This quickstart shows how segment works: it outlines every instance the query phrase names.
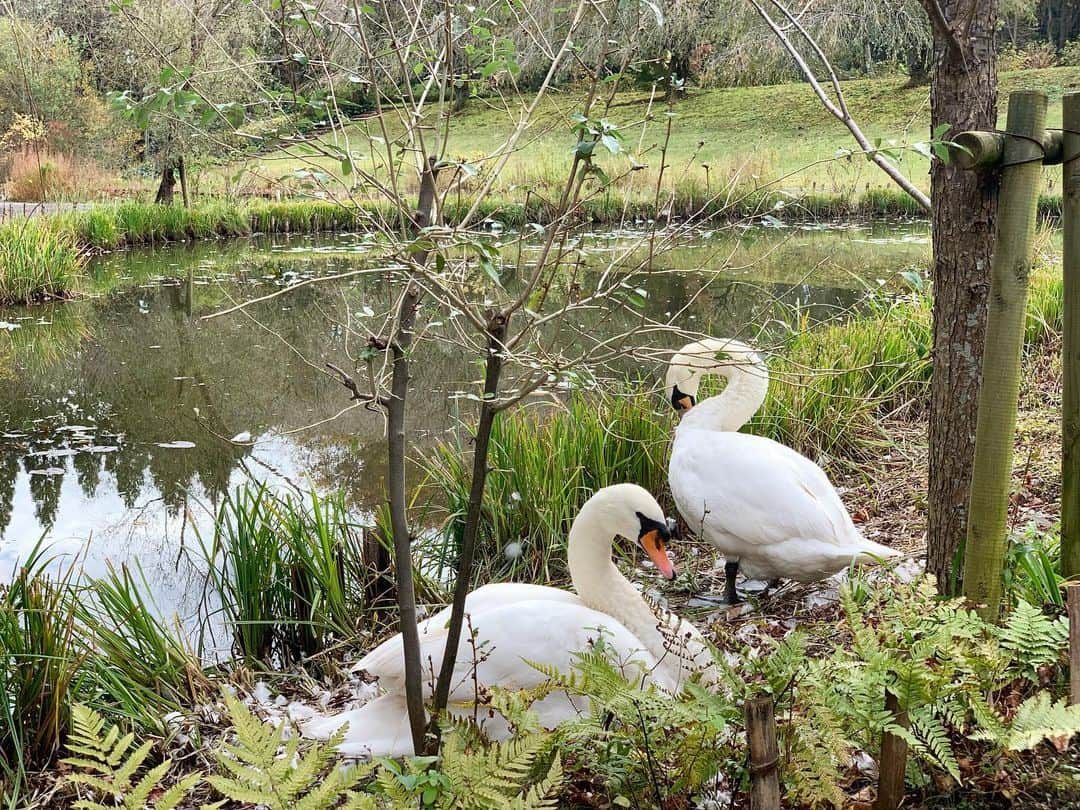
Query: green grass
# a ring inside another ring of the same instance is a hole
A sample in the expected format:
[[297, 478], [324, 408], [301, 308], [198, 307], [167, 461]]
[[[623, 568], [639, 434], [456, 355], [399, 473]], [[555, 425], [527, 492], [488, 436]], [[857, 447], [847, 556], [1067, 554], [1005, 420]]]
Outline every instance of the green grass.
[[134, 202], [96, 206], [86, 211], [60, 213], [49, 219], [51, 230], [68, 235], [82, 251], [105, 251], [126, 247], [205, 239], [249, 236], [254, 233], [308, 233], [353, 230], [359, 227], [358, 208], [330, 202], [305, 200], [282, 202], [253, 201], [240, 203], [219, 200], [200, 203], [189, 208]]
[[212, 690], [199, 657], [176, 628], [171, 628], [159, 617], [145, 595], [151, 591], [140, 571], [138, 577], [125, 567], [116, 569], [110, 566], [105, 578], [91, 580], [73, 601], [77, 620], [95, 654], [87, 663], [99, 691], [112, 697], [116, 715], [124, 715], [129, 722], [142, 727], [153, 727], [167, 714], [208, 700]]
[[[637, 386], [616, 392], [594, 391], [574, 393], [563, 407], [521, 408], [498, 417], [492, 431], [483, 525], [477, 546], [479, 565], [485, 569], [475, 573], [476, 580], [511, 577], [540, 582], [560, 581], [565, 576], [565, 537], [582, 504], [595, 490], [610, 484], [632, 481], [657, 494], [666, 488], [665, 460], [672, 419], [660, 399], [639, 395]], [[455, 444], [442, 444], [425, 460], [430, 485], [437, 489], [448, 509], [443, 531], [429, 552], [439, 567], [436, 576], [453, 566], [467, 503], [470, 468], [463, 448]], [[522, 547], [521, 556], [506, 553], [506, 544], [517, 541]]]
[[[664, 190], [676, 197], [675, 213], [685, 210], [687, 199], [704, 200], [731, 188], [738, 195], [766, 190], [814, 210], [828, 199], [828, 208], [879, 210], [895, 206], [892, 183], [863, 157], [829, 160], [855, 144], [847, 130], [824, 110], [807, 84], [795, 84], [692, 91], [674, 102], [671, 135], [665, 160]], [[493, 187], [497, 195], [513, 195], [520, 201], [525, 188], [547, 201], [554, 199], [572, 159], [571, 115], [579, 110], [584, 89], [571, 86], [561, 88], [541, 103], [535, 120]], [[668, 116], [665, 100], [639, 88], [617, 92], [605, 118], [621, 127], [625, 151], [646, 168], [628, 174], [609, 201], [590, 203], [601, 208], [622, 207], [624, 200], [655, 213], [653, 199]], [[925, 139], [929, 130], [929, 88], [909, 88], [903, 75], [843, 82], [848, 106], [869, 137], [909, 143]], [[453, 119], [446, 151], [449, 159], [475, 161], [480, 173], [464, 185], [463, 197], [482, 183], [491, 163], [482, 159], [500, 147], [521, 110], [518, 98], [502, 106], [496, 99], [478, 99]], [[1048, 127], [1061, 126], [1061, 95], [1080, 85], [1080, 67], [1063, 67], [1001, 74], [1000, 83], [1002, 121], [1009, 91], [1038, 88], [1049, 94]], [[337, 161], [300, 155], [296, 152], [273, 151], [244, 161], [243, 168], [265, 178], [268, 189], [297, 171], [319, 169], [343, 192], [353, 181], [342, 177]], [[355, 154], [379, 153], [382, 130], [370, 117], [346, 128], [349, 144]], [[915, 184], [928, 190], [928, 164], [921, 156], [907, 152], [900, 167]], [[629, 156], [604, 154], [596, 159], [612, 178], [630, 169]], [[1047, 172], [1048, 208], [1053, 208], [1053, 192], [1060, 191], [1059, 173]], [[394, 113], [386, 120], [392, 138], [402, 131]], [[405, 189], [415, 180], [406, 174], [402, 178]], [[232, 174], [241, 167], [233, 163], [226, 170]]]
[[907, 406], [918, 410], [925, 403], [931, 367], [931, 344], [930, 301], [923, 295], [914, 295], [895, 301], [871, 303], [869, 311], [844, 322], [831, 322], [809, 329], [801, 318], [793, 335], [783, 343], [770, 365], [770, 385], [768, 398], [748, 429], [779, 441], [813, 457], [860, 459], [874, 453], [889, 440], [878, 426], [879, 416]]
[[82, 653], [77, 633], [73, 602], [70, 598], [73, 568], [69, 567], [59, 573], [49, 570], [51, 562], [40, 547], [34, 549], [9, 583], [0, 588], [0, 696], [0, 780], [18, 785], [26, 770], [42, 765], [52, 758], [67, 727], [72, 696], [79, 686]]
[[65, 296], [71, 291], [83, 267], [84, 260], [75, 242], [69, 233], [52, 227], [52, 223], [37, 217], [13, 220], [0, 226], [0, 305], [25, 304]]

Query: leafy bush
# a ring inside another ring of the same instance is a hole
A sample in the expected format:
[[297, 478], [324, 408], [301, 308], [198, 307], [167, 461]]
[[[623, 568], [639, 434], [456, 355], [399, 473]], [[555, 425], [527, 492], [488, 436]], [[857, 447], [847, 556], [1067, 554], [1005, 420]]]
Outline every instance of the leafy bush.
[[1058, 64], [1065, 66], [1080, 66], [1080, 39], [1067, 41], [1058, 56]]
[[1050, 42], [1029, 42], [1018, 49], [1009, 44], [998, 53], [998, 67], [1001, 72], [1008, 72], [1048, 68], [1058, 64], [1058, 57], [1054, 47]]
[[[840, 590], [844, 619], [841, 631], [851, 636], [851, 644], [835, 645], [823, 659], [806, 656], [807, 637], [798, 632], [776, 645], [761, 669], [771, 691], [780, 697], [792, 683], [790, 702], [781, 711], [794, 719], [783, 734], [795, 765], [787, 775], [789, 789], [797, 800], [812, 803], [836, 799], [836, 766], [843, 765], [854, 746], [870, 752], [877, 751], [884, 731], [904, 737], [916, 766], [908, 775], [925, 778], [927, 769], [944, 771], [958, 782], [964, 778], [954, 751], [955, 740], [981, 740], [997, 750], [1023, 750], [1056, 735], [1080, 732], [1080, 708], [1052, 702], [1047, 692], [1037, 692], [1041, 669], [1061, 666], [1067, 646], [1067, 623], [1021, 601], [1000, 626], [985, 623], [959, 600], [942, 600], [928, 577], [907, 584], [894, 581], [869, 587], [857, 578]], [[900, 728], [884, 707], [885, 690], [891, 691], [910, 718], [910, 729]], [[817, 764], [824, 758], [833, 764], [823, 770]], [[1026, 700], [1015, 706], [1014, 696], [1026, 694]]]

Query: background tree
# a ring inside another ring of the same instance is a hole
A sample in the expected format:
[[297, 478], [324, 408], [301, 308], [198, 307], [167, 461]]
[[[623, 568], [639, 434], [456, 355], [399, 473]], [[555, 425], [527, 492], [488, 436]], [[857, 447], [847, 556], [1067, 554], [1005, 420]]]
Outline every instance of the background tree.
[[[90, 52], [96, 77], [115, 95], [119, 108], [127, 112], [142, 133], [142, 157], [154, 166], [159, 179], [156, 201], [171, 204], [175, 185], [180, 179], [187, 202], [187, 171], [192, 157], [210, 149], [221, 152], [220, 136], [229, 130], [227, 116], [255, 98], [264, 85], [265, 61], [257, 58], [254, 50], [262, 35], [261, 17], [254, 5], [243, 0], [129, 0], [115, 5], [113, 24], [98, 32]], [[196, 72], [201, 77], [196, 87], [189, 79]]]

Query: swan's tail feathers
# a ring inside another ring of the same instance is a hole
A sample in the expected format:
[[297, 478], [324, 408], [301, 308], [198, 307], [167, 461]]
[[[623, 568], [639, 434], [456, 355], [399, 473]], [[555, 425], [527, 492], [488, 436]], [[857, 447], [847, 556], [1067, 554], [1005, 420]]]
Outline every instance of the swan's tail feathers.
[[403, 695], [390, 693], [377, 698], [357, 709], [340, 713], [336, 715], [316, 717], [302, 725], [301, 730], [304, 736], [319, 739], [328, 739], [347, 722], [348, 726], [344, 739], [338, 746], [338, 752], [344, 756], [365, 759], [376, 757], [402, 757], [414, 754], [407, 708]]
[[902, 551], [862, 538], [861, 548], [858, 554], [854, 559], [854, 562], [868, 564], [883, 562], [904, 556]]

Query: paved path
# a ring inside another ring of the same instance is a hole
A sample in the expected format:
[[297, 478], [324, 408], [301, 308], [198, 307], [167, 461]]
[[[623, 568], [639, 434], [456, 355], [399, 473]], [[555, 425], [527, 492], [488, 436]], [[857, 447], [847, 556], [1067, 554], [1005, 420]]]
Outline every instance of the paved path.
[[15, 217], [32, 216], [40, 214], [50, 214], [69, 211], [85, 211], [92, 207], [93, 203], [37, 203], [4, 201], [0, 200], [0, 221], [11, 219]]

